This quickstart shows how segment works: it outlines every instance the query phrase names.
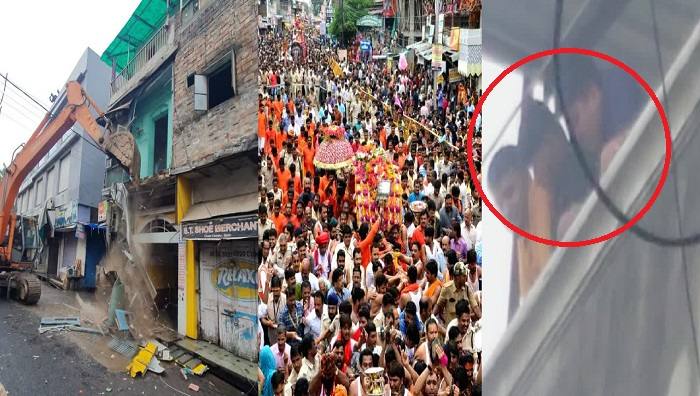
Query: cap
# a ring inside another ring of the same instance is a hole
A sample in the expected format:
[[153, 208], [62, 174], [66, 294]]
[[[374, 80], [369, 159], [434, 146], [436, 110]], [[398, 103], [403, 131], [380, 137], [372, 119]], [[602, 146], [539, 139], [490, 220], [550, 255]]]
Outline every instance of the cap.
[[467, 273], [467, 269], [466, 265], [462, 262], [457, 262], [454, 267], [453, 272], [455, 276], [462, 275], [466, 275]]
[[335, 294], [330, 294], [327, 299], [326, 303], [330, 306], [336, 306], [339, 304], [339, 300], [337, 295]]
[[320, 245], [321, 244], [329, 243], [330, 239], [328, 232], [323, 232], [319, 234], [319, 235], [316, 239], [316, 243]]

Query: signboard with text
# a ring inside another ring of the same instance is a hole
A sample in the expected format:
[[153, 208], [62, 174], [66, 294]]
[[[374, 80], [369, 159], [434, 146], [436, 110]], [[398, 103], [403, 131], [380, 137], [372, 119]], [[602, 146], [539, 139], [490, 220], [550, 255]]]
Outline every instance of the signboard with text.
[[231, 216], [219, 218], [196, 221], [186, 222], [182, 224], [182, 237], [186, 240], [211, 240], [234, 239], [257, 238], [258, 217], [256, 213], [251, 215]]

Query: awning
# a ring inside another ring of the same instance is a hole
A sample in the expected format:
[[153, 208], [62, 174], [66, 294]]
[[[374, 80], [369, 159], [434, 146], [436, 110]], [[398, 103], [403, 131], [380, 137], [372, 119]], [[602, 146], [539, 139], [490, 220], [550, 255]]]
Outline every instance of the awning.
[[466, 76], [473, 75], [482, 75], [482, 69], [481, 45], [466, 45], [466, 51], [462, 50], [458, 64], [458, 69], [459, 73]]
[[[119, 73], [129, 62], [136, 54], [137, 52], [163, 24], [168, 13], [168, 2], [161, 0], [142, 0], [136, 8], [134, 12], [101, 56], [102, 61], [111, 67], [113, 58], [115, 63], [115, 72]], [[180, 7], [178, 2], [174, 1], [170, 3], [170, 12], [173, 13]]]
[[420, 53], [424, 51], [432, 48], [432, 43], [430, 43], [426, 41], [421, 41], [414, 43], [407, 46], [406, 49], [414, 49], [415, 53]]
[[250, 193], [244, 195], [218, 200], [199, 203], [191, 206], [181, 221], [186, 222], [212, 218], [240, 213], [244, 213], [257, 211], [258, 205], [258, 197], [257, 193]]
[[258, 201], [256, 191], [235, 197], [200, 203], [192, 205], [182, 220], [181, 228], [182, 238], [186, 240], [211, 240], [257, 238], [257, 216]]

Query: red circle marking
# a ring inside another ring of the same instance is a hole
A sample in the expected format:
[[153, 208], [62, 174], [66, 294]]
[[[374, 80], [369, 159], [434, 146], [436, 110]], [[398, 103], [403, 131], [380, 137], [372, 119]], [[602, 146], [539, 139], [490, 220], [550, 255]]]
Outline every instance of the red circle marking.
[[[633, 69], [621, 61], [607, 54], [587, 49], [571, 47], [573, 48], [556, 48], [534, 53], [519, 60], [505, 70], [489, 85], [477, 104], [474, 114], [480, 114], [485, 100], [494, 88], [499, 83], [509, 74], [521, 66], [534, 60], [557, 54], [575, 54], [593, 57], [606, 61], [620, 68], [630, 75], [644, 88], [656, 107], [664, 129], [665, 145], [665, 157], [661, 176], [651, 197], [641, 210], [625, 224], [606, 234], [594, 238], [578, 241], [562, 241], [544, 238], [530, 233], [520, 228], [508, 220], [502, 213], [498, 211], [486, 195], [481, 184], [476, 177], [477, 173], [472, 155], [467, 155], [469, 171], [476, 188], [488, 208], [503, 224], [519, 235], [533, 241], [552, 246], [565, 247], [580, 247], [594, 244], [605, 241], [619, 235], [630, 228], [640, 220], [652, 207], [662, 190], [668, 175], [672, 156], [672, 143], [670, 129], [664, 108], [653, 90], [643, 78]], [[467, 153], [473, 153], [473, 134], [477, 116], [472, 118], [469, 123], [467, 139]]]

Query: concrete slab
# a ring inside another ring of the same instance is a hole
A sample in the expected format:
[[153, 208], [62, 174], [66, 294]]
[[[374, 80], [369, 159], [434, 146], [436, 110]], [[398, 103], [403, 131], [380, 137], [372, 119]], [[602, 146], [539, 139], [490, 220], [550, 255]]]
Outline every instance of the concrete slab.
[[176, 345], [194, 354], [198, 355], [201, 360], [207, 364], [218, 367], [222, 370], [240, 379], [253, 383], [257, 383], [257, 367], [256, 363], [240, 358], [222, 348], [207, 342], [185, 338], [176, 342]]

